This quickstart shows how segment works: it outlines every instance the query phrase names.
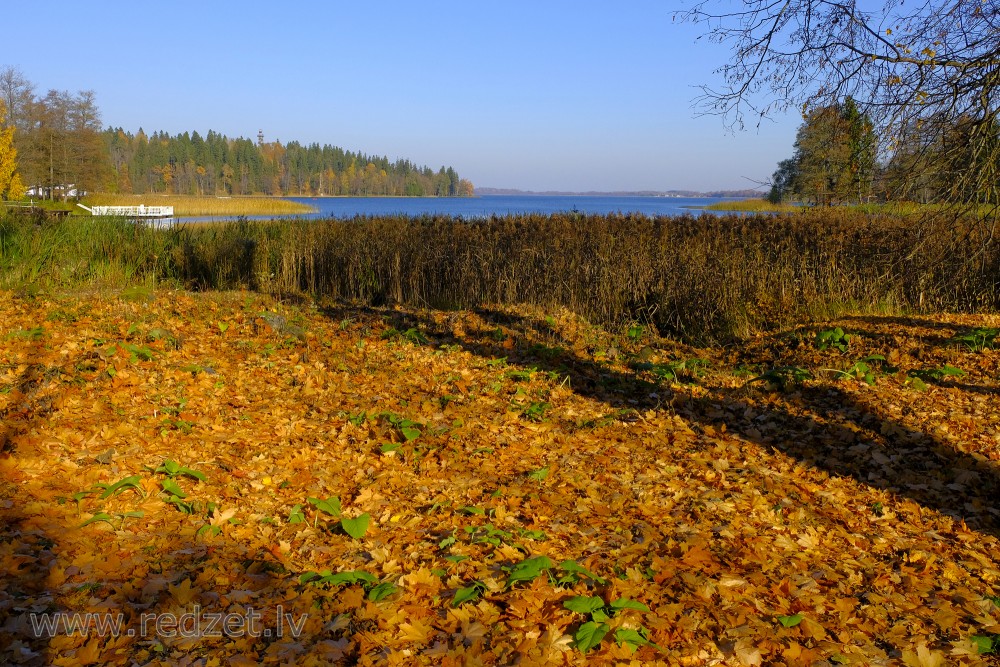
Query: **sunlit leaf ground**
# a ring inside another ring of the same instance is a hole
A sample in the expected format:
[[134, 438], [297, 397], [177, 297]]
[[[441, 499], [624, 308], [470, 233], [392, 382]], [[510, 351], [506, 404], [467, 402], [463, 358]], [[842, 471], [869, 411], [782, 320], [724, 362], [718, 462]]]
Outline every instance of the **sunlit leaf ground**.
[[[1000, 353], [990, 347], [1000, 318], [984, 316], [859, 317], [772, 335], [726, 349], [695, 349], [651, 336], [641, 325], [607, 333], [568, 313], [506, 308], [459, 312], [353, 308], [237, 293], [201, 294], [131, 290], [120, 294], [0, 295], [0, 662], [7, 664], [225, 665], [260, 664], [786, 664], [995, 664], [1000, 646]], [[34, 636], [31, 614], [122, 613], [120, 636]], [[225, 632], [157, 632], [150, 619], [217, 613], [261, 617], [255, 637], [233, 625]], [[818, 350], [815, 334], [839, 327], [850, 339], [824, 335], [840, 345]]]

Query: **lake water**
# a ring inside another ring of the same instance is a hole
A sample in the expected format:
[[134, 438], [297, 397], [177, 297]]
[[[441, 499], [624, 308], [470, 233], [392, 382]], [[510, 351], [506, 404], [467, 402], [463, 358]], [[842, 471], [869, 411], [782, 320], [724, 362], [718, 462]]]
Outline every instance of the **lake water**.
[[[286, 198], [316, 208], [318, 212], [291, 217], [306, 219], [351, 218], [358, 216], [407, 215], [411, 216], [440, 215], [470, 219], [528, 213], [547, 214], [575, 211], [586, 214], [636, 213], [651, 216], [678, 216], [689, 212], [697, 216], [702, 212], [696, 208], [724, 200], [717, 198], [689, 198], [646, 196], [548, 195], [481, 195], [472, 197], [439, 198], [419, 197], [330, 197], [326, 198], [296, 197]], [[178, 218], [177, 221], [204, 221], [208, 218]], [[275, 216], [248, 216], [270, 218]]]
[[306, 217], [327, 218], [349, 218], [360, 215], [371, 216], [401, 214], [413, 216], [440, 214], [454, 217], [475, 218], [531, 213], [546, 214], [575, 211], [587, 214], [640, 213], [650, 216], [675, 216], [700, 211], [692, 210], [721, 200], [712, 198], [685, 198], [646, 196], [548, 195], [481, 195], [472, 197], [450, 198], [388, 197], [367, 198], [355, 197], [307, 198], [288, 198], [317, 208], [319, 212]]

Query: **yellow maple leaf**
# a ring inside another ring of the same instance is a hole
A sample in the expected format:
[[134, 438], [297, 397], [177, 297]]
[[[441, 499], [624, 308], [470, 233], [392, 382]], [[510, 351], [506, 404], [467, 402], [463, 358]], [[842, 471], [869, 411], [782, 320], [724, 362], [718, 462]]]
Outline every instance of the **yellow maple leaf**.
[[192, 588], [192, 584], [190, 578], [186, 578], [180, 583], [176, 585], [168, 585], [168, 589], [172, 598], [180, 605], [187, 605], [198, 596], [200, 591], [196, 588]]
[[405, 642], [411, 642], [421, 644], [425, 643], [430, 636], [434, 629], [430, 624], [417, 619], [410, 623], [403, 623], [399, 625], [399, 639]]

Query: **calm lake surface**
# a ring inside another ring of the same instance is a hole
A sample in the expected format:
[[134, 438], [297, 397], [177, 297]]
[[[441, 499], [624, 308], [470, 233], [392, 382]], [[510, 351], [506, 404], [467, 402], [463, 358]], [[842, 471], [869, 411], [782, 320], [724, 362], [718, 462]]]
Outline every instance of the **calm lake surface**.
[[712, 198], [681, 198], [646, 196], [502, 195], [482, 195], [473, 197], [453, 198], [384, 197], [372, 198], [345, 197], [323, 198], [289, 198], [317, 208], [320, 212], [306, 217], [329, 218], [349, 218], [360, 215], [371, 216], [401, 214], [416, 216], [428, 214], [441, 214], [455, 217], [474, 218], [530, 213], [545, 214], [573, 211], [589, 214], [640, 213], [650, 216], [674, 216], [686, 213], [700, 213], [690, 208], [708, 205], [721, 200]]
[[[687, 213], [698, 215], [703, 212], [696, 208], [724, 200], [717, 198], [689, 198], [642, 196], [532, 195], [481, 195], [472, 197], [440, 198], [406, 197], [340, 197], [318, 198], [291, 197], [287, 198], [316, 208], [318, 212], [293, 217], [301, 219], [324, 219], [335, 218], [348, 219], [357, 216], [405, 215], [418, 216], [435, 214], [470, 219], [528, 213], [545, 214], [575, 211], [587, 214], [640, 213], [649, 216], [678, 216]], [[202, 221], [208, 218], [178, 218], [179, 221]], [[275, 216], [259, 216], [268, 219]]]

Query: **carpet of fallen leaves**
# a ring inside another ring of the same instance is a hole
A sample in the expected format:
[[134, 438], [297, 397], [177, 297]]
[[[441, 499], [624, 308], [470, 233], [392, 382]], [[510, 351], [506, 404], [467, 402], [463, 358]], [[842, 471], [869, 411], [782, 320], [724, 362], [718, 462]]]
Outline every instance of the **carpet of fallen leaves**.
[[[738, 347], [699, 350], [652, 336], [640, 326], [608, 333], [565, 311], [502, 308], [452, 312], [356, 308], [242, 293], [202, 294], [134, 289], [118, 294], [0, 295], [0, 663], [61, 665], [440, 664], [896, 665], [995, 664], [1000, 632], [1000, 350], [991, 349], [993, 316], [855, 317], [754, 339]], [[89, 613], [120, 616], [120, 631], [36, 636], [33, 620]], [[228, 613], [229, 627], [195, 628], [193, 619]], [[815, 333], [837, 328], [848, 334], [818, 350]]]

